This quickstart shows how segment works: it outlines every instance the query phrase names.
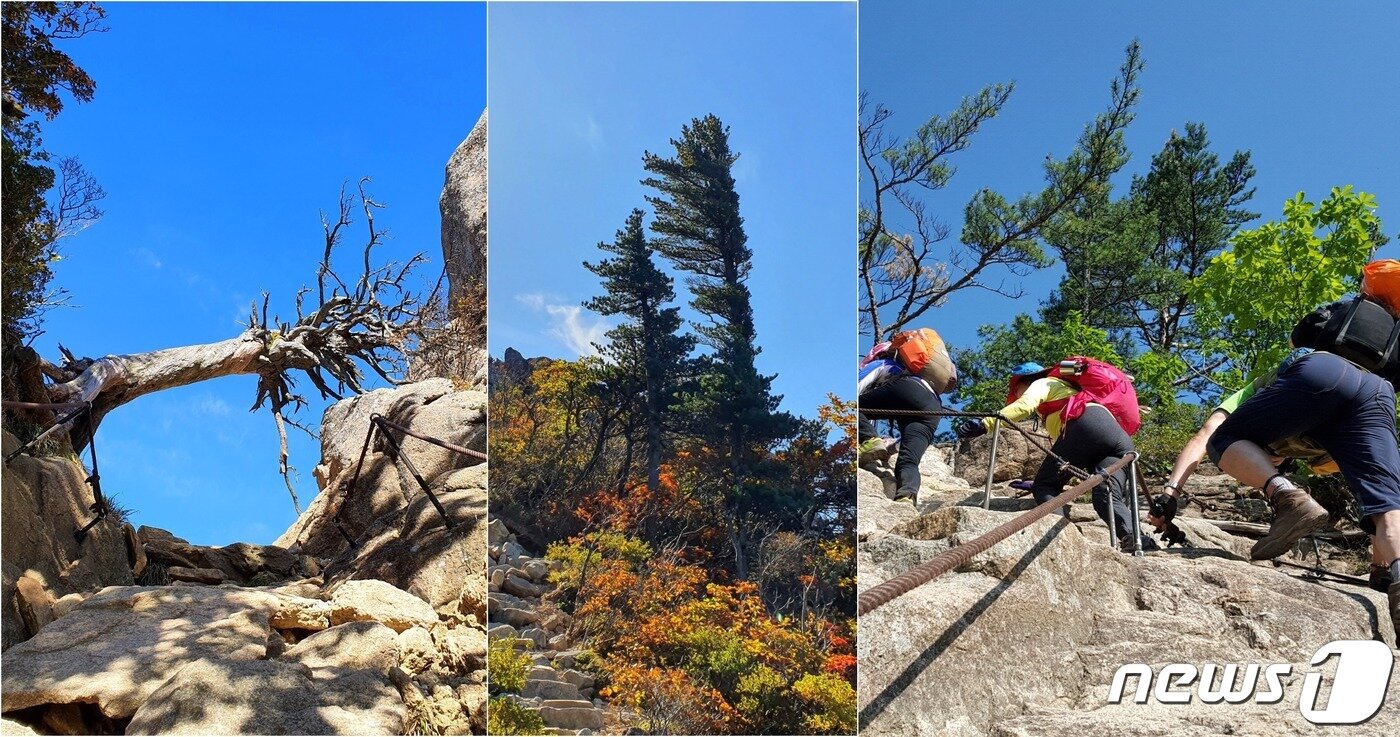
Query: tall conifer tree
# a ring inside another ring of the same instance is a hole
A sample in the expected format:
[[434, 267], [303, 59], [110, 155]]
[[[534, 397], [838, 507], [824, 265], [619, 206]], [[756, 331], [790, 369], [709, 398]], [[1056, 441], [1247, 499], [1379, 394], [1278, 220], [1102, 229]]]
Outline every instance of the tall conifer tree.
[[715, 349], [692, 406], [703, 416], [697, 425], [702, 441], [722, 454], [726, 461], [726, 505], [738, 576], [747, 577], [747, 530], [741, 519], [760, 499], [758, 454], [795, 432], [796, 422], [791, 415], [776, 411], [782, 397], [771, 394], [772, 377], [759, 374], [754, 361], [758, 352], [748, 281], [753, 253], [747, 244], [732, 167], [738, 157], [729, 147], [729, 129], [713, 114], [683, 126], [680, 138], [671, 140], [676, 155], [668, 158], [650, 152], [644, 153], [644, 168], [653, 175], [642, 182], [658, 192], [646, 198], [656, 212], [652, 230], [661, 236], [655, 248], [679, 270], [689, 274], [686, 283], [693, 296], [690, 306], [708, 320], [695, 326], [703, 343]]
[[648, 489], [657, 491], [667, 417], [671, 409], [678, 378], [695, 343], [693, 338], [678, 333], [682, 323], [678, 308], [665, 306], [675, 297], [672, 279], [658, 268], [653, 260], [653, 248], [645, 236], [642, 210], [634, 209], [612, 243], [600, 243], [599, 248], [616, 256], [596, 263], [584, 262], [584, 266], [602, 279], [606, 293], [585, 302], [584, 307], [605, 315], [623, 315], [627, 320], [605, 333], [611, 342], [600, 348], [622, 374], [640, 387], [644, 397], [644, 424], [646, 431], [646, 463]]

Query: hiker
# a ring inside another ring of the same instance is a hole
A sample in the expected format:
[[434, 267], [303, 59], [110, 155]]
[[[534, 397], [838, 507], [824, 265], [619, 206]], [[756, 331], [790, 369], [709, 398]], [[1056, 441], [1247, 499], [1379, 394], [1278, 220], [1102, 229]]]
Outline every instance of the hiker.
[[[884, 459], [895, 452], [896, 442], [892, 439], [879, 437], [866, 410], [891, 410], [940, 412], [943, 408], [939, 395], [956, 387], [957, 373], [941, 337], [932, 329], [923, 328], [898, 333], [888, 341], [875, 345], [862, 361], [858, 387], [860, 463]], [[899, 433], [894, 471], [896, 483], [895, 499], [916, 501], [921, 484], [919, 465], [936, 432], [940, 417], [932, 415], [902, 415], [893, 417]]]
[[[1053, 442], [1052, 452], [1074, 466], [1092, 472], [1101, 471], [1136, 450], [1128, 430], [1136, 431], [1138, 422], [1136, 396], [1127, 377], [1107, 364], [1082, 357], [1073, 357], [1052, 368], [1046, 368], [1036, 363], [1024, 363], [1013, 370], [1009, 382], [1007, 404], [999, 413], [1003, 421], [1018, 422], [1039, 414]], [[1096, 487], [1092, 493], [1094, 509], [1105, 522], [1113, 526], [1121, 549], [1128, 551], [1135, 549], [1133, 518], [1126, 501], [1130, 469], [1125, 467]], [[1069, 470], [1062, 470], [1058, 459], [1047, 455], [1032, 481], [1031, 491], [1036, 501], [1042, 503], [1060, 494], [1069, 478]], [[1081, 395], [1085, 390], [1076, 382], [1086, 370], [1120, 377], [1115, 384], [1126, 385], [1116, 397]], [[956, 423], [955, 430], [961, 438], [973, 438], [994, 430], [996, 418], [975, 419], [967, 418]], [[1155, 542], [1145, 536], [1140, 541], [1145, 547], [1156, 548]], [[1121, 420], [1104, 402], [1111, 402], [1124, 416]]]
[[[1148, 520], [1168, 541], [1184, 542], [1184, 536], [1173, 523], [1183, 497], [1186, 483], [1206, 455], [1209, 442], [1219, 426], [1247, 400], [1260, 390], [1272, 384], [1284, 370], [1299, 358], [1313, 352], [1311, 348], [1296, 348], [1275, 368], [1248, 381], [1244, 387], [1225, 398], [1212, 410], [1199, 430], [1187, 443], [1179, 454], [1163, 486], [1164, 491], [1151, 502]], [[1292, 459], [1306, 464], [1315, 475], [1336, 474], [1340, 469], [1323, 447], [1308, 436], [1303, 435], [1272, 442], [1265, 447], [1275, 467], [1283, 467]], [[1370, 579], [1372, 587], [1384, 593], [1391, 582], [1386, 561], [1373, 561]]]
[[1269, 532], [1250, 551], [1254, 559], [1271, 559], [1289, 551], [1296, 542], [1329, 522], [1325, 509], [1275, 469], [1268, 448], [1286, 438], [1305, 436], [1317, 442], [1336, 462], [1360, 508], [1362, 530], [1373, 536], [1373, 560], [1386, 564], [1392, 580], [1387, 588], [1392, 622], [1400, 635], [1400, 442], [1397, 438], [1395, 381], [1400, 377], [1400, 323], [1384, 301], [1369, 298], [1364, 282], [1362, 295], [1318, 308], [1297, 323], [1290, 338], [1293, 345], [1314, 349], [1282, 370], [1275, 381], [1254, 394], [1220, 423], [1207, 444], [1210, 457], [1227, 473], [1243, 483], [1262, 489], [1275, 514]]

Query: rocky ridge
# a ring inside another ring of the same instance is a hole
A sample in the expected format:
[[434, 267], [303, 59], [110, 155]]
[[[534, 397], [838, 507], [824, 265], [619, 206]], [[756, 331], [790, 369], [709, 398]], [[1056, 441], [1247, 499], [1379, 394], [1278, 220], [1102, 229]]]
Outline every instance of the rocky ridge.
[[[51, 734], [257, 733], [318, 734], [481, 734], [485, 728], [485, 464], [410, 439], [403, 451], [429, 479], [454, 526], [448, 527], [397, 459], [374, 447], [354, 497], [340, 493], [349, 444], [357, 456], [370, 411], [379, 411], [414, 430], [485, 450], [484, 392], [455, 392], [445, 379], [368, 393], [331, 406], [323, 422], [322, 492], [277, 545], [196, 546], [164, 530], [103, 522], [113, 540], [95, 535], [54, 580], [75, 591], [18, 584], [13, 595], [20, 627], [35, 627], [3, 652], [3, 707], [7, 730], [29, 729]], [[76, 460], [20, 458], [6, 474], [40, 470], [64, 482], [41, 485], [45, 496], [82, 490]], [[349, 546], [329, 522], [339, 512], [357, 541]], [[41, 583], [38, 563], [17, 578]], [[31, 605], [45, 593], [53, 600], [43, 611]], [[109, 560], [119, 553], [126, 580]], [[57, 534], [45, 550], [67, 545]], [[84, 555], [98, 555], [101, 568]]]
[[554, 587], [547, 578], [555, 568], [548, 561], [530, 555], [500, 519], [492, 519], [489, 525], [489, 638], [492, 643], [507, 641], [531, 660], [521, 692], [504, 695], [541, 716], [549, 734], [564, 735], [598, 734], [604, 727], [607, 705], [596, 693], [594, 676], [578, 667], [581, 653], [570, 630], [571, 618], [548, 601]]
[[[1084, 498], [1072, 506], [1067, 520], [1054, 514], [970, 560], [968, 564], [862, 617], [860, 645], [860, 734], [1028, 737], [1035, 735], [1119, 735], [1126, 728], [1139, 735], [1314, 734], [1318, 728], [1303, 720], [1298, 707], [1300, 685], [1315, 649], [1334, 639], [1383, 639], [1394, 648], [1384, 595], [1362, 587], [1315, 579], [1305, 573], [1247, 561], [1250, 539], [1228, 534], [1194, 511], [1180, 520], [1191, 545], [1133, 557], [1108, 546], [1108, 531]], [[924, 484], [916, 504], [893, 501], [889, 474], [858, 471], [860, 586], [866, 589], [994, 528], [1034, 505], [1005, 484], [1039, 462], [1034, 452], [1007, 443], [1003, 434], [992, 510], [980, 509], [987, 464], [985, 441], [957, 453], [951, 448], [931, 448], [922, 465]], [[1107, 704], [1107, 693], [1119, 666], [1137, 661], [1158, 667], [1168, 663], [1292, 663], [1284, 703], [1274, 704]], [[1388, 701], [1377, 716], [1361, 726], [1329, 728], [1329, 734], [1400, 734], [1400, 687], [1392, 680]], [[1234, 484], [1223, 479], [1195, 479], [1192, 484], [1237, 511]]]

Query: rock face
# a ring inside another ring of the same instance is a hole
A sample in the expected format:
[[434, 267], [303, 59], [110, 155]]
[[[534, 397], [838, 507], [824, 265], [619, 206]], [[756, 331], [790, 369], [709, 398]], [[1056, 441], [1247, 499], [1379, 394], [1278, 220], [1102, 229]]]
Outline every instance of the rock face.
[[316, 673], [304, 665], [276, 660], [260, 660], [244, 662], [216, 662], [201, 659], [181, 668], [139, 708], [127, 728], [126, 735], [180, 734], [326, 734], [393, 735], [402, 733], [407, 709], [388, 679], [359, 671]]
[[[997, 460], [993, 481], [998, 482], [1033, 478], [1045, 455], [1043, 451], [1028, 442], [1020, 432], [1004, 427], [999, 432], [1000, 437], [997, 443]], [[974, 487], [980, 487], [985, 483], [991, 447], [991, 435], [985, 435], [980, 437], [962, 441], [956, 454], [955, 468], [958, 476]], [[1044, 431], [1030, 421], [1019, 424], [1028, 432], [1044, 435]], [[1051, 444], [1049, 440], [1042, 438], [1041, 442], [1047, 446]]]
[[[1068, 519], [1053, 514], [991, 548], [957, 569], [861, 617], [859, 714], [862, 735], [957, 735], [961, 737], [1052, 735], [1120, 735], [1127, 726], [1135, 733], [1171, 737], [1214, 734], [1314, 734], [1316, 729], [1300, 718], [1297, 702], [1301, 679], [1316, 648], [1335, 639], [1392, 639], [1384, 595], [1361, 587], [1320, 582], [1270, 566], [1252, 564], [1238, 554], [1251, 541], [1231, 536], [1200, 520], [1182, 520], [1194, 547], [1159, 551], [1135, 558], [1108, 547], [1106, 528], [1086, 505], [1076, 504]], [[1029, 503], [999, 497], [993, 511], [963, 504], [981, 498], [971, 484], [962, 489], [924, 490], [918, 509], [906, 502], [902, 513], [881, 512], [859, 542], [860, 587], [869, 588], [1011, 519]], [[1160, 666], [1169, 663], [1293, 663], [1295, 676], [1283, 704], [1270, 705], [1107, 705], [1108, 688], [1119, 666], [1139, 662]], [[1356, 734], [1400, 734], [1400, 687], [1393, 682], [1388, 706]], [[877, 476], [860, 470], [862, 519], [867, 499], [877, 502]]]
[[390, 517], [379, 520], [362, 536], [357, 547], [344, 553], [327, 566], [325, 576], [328, 584], [359, 578], [369, 578], [389, 582], [438, 608], [456, 602], [458, 610], [465, 614], [474, 614], [484, 623], [486, 615], [485, 567], [486, 533], [484, 522], [487, 504], [487, 465], [483, 464], [447, 472], [435, 490], [454, 526], [448, 529], [426, 495], [419, 492], [411, 500], [402, 518]]
[[[350, 548], [332, 521], [337, 513], [350, 536], [357, 540], [379, 521], [401, 515], [406, 503], [425, 495], [401, 462], [396, 463], [382, 443], [371, 446], [349, 504], [344, 491], [353, 476], [372, 414], [378, 414], [395, 423], [433, 437], [484, 452], [486, 435], [486, 394], [481, 391], [455, 391], [449, 379], [431, 379], [388, 389], [380, 389], [335, 403], [327, 409], [322, 422], [322, 458], [313, 471], [321, 491], [301, 517], [274, 543], [278, 546], [321, 557], [334, 557]], [[440, 488], [447, 472], [480, 462], [413, 438], [400, 440], [405, 454], [428, 482]]]
[[37, 636], [8, 650], [3, 657], [3, 708], [6, 713], [41, 705], [94, 703], [106, 717], [129, 718], [170, 675], [189, 663], [203, 659], [231, 662], [255, 660], [266, 656], [268, 639], [273, 630], [268, 620], [279, 604], [279, 595], [257, 590], [193, 587], [112, 587], [94, 595], [67, 615], [44, 628]]
[[448, 281], [450, 298], [454, 301], [466, 297], [471, 285], [485, 283], [487, 268], [487, 191], [488, 175], [487, 156], [488, 114], [484, 110], [473, 129], [452, 155], [446, 167], [446, 177], [440, 200], [442, 230], [441, 242]]
[[[43, 611], [44, 601], [72, 594], [89, 594], [109, 585], [128, 585], [134, 582], [123, 525], [113, 516], [95, 526], [81, 543], [73, 534], [91, 519], [92, 492], [85, 480], [88, 474], [82, 464], [72, 457], [33, 457], [22, 455], [4, 465], [0, 491], [3, 495], [2, 540], [4, 568], [3, 585], [3, 650], [37, 633], [29, 625], [53, 618]], [[8, 455], [20, 446], [18, 440], [8, 432], [3, 432], [3, 452]], [[27, 595], [18, 595], [21, 576], [26, 577]], [[29, 607], [29, 614], [21, 616], [21, 606]]]

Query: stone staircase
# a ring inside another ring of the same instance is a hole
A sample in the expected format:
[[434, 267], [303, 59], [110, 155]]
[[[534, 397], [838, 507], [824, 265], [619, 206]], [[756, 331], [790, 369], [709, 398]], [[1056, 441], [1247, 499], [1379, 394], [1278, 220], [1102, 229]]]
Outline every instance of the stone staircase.
[[547, 561], [530, 556], [499, 519], [492, 519], [488, 528], [490, 565], [489, 569], [488, 636], [491, 641], [509, 639], [530, 658], [532, 664], [521, 692], [504, 696], [541, 715], [546, 727], [546, 735], [592, 735], [603, 731], [607, 704], [596, 696], [594, 677], [576, 667], [580, 654], [569, 632], [571, 617], [543, 600], [554, 588], [547, 580], [552, 567]]

